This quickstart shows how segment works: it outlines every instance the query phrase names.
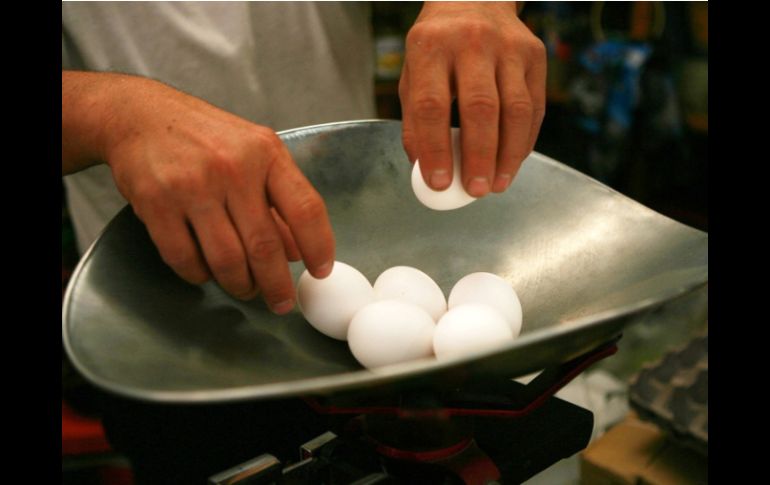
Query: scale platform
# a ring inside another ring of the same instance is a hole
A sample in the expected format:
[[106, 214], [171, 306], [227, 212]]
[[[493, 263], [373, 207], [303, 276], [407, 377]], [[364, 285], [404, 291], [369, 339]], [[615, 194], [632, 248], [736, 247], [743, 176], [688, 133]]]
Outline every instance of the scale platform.
[[[68, 285], [63, 308], [63, 341], [72, 364], [93, 384], [120, 395], [155, 402], [182, 403], [226, 402], [296, 396], [327, 396], [350, 391], [385, 394], [412, 389], [445, 389], [478, 379], [513, 378], [565, 363], [619, 336], [625, 328], [666, 303], [708, 284], [708, 235], [663, 216], [579, 172], [536, 152], [527, 158], [513, 185], [503, 194], [492, 194], [455, 211], [437, 212], [424, 207], [413, 194], [410, 182], [411, 167], [402, 147], [400, 122], [374, 120], [336, 123], [300, 128], [279, 133], [298, 165], [326, 201], [337, 242], [336, 258], [357, 268], [373, 282], [382, 271], [396, 265], [415, 266], [431, 276], [447, 295], [456, 281], [470, 272], [485, 271], [500, 275], [516, 289], [524, 309], [521, 337], [498, 350], [442, 361], [426, 359], [370, 371], [356, 362], [345, 343], [325, 337], [307, 324], [297, 309], [285, 317], [272, 314], [260, 299], [245, 303], [230, 297], [213, 282], [198, 287], [183, 282], [162, 262], [144, 227], [128, 207], [118, 214], [83, 257]], [[303, 263], [291, 263], [295, 282], [304, 269]]]

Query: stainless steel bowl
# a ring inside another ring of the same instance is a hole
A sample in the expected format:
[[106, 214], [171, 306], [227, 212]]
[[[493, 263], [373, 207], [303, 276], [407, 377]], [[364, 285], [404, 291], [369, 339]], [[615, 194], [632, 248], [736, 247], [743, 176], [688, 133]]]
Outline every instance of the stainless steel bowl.
[[[152, 401], [181, 402], [210, 402], [334, 393], [355, 388], [369, 392], [415, 386], [439, 386], [477, 378], [521, 376], [570, 359], [605, 342], [662, 304], [705, 285], [708, 280], [708, 235], [664, 217], [579, 172], [536, 152], [526, 160], [513, 186], [502, 195], [493, 194], [456, 211], [436, 212], [421, 206], [410, 189], [410, 165], [402, 148], [399, 122], [374, 120], [334, 123], [280, 132], [295, 160], [326, 201], [337, 240], [337, 259], [355, 266], [372, 281], [384, 270], [395, 265], [412, 265], [431, 275], [447, 295], [457, 279], [471, 272], [486, 271], [500, 275], [516, 289], [524, 309], [522, 336], [503, 349], [448, 361], [423, 360], [374, 371], [364, 370], [353, 358], [345, 343], [325, 337], [306, 324], [298, 310], [281, 318], [270, 313], [261, 301], [241, 302], [230, 297], [213, 282], [199, 287], [182, 282], [161, 260], [144, 227], [128, 206], [113, 220], [83, 258], [70, 281], [63, 308], [63, 337], [66, 350], [76, 368], [95, 385], [119, 394]], [[304, 268], [301, 263], [291, 266], [296, 279]]]

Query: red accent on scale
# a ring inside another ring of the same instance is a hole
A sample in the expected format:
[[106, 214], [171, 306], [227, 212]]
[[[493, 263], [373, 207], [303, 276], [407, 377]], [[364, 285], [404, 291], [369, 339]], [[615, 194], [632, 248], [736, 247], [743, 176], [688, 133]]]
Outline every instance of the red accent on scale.
[[613, 344], [587, 356], [538, 396], [521, 409], [493, 409], [459, 408], [419, 409], [406, 409], [392, 406], [356, 407], [340, 407], [333, 405], [323, 405], [314, 398], [304, 397], [305, 402], [318, 413], [325, 414], [367, 414], [372, 415], [376, 414], [391, 415], [408, 418], [417, 418], [421, 417], [430, 418], [452, 416], [515, 417], [519, 417], [530, 413], [544, 404], [553, 395], [587, 368], [596, 362], [617, 352], [617, 345]]
[[384, 456], [395, 459], [418, 462], [430, 462], [450, 457], [459, 453], [468, 447], [473, 440], [469, 437], [449, 447], [439, 449], [423, 451], [417, 451], [405, 450], [378, 443], [376, 447], [377, 452]]

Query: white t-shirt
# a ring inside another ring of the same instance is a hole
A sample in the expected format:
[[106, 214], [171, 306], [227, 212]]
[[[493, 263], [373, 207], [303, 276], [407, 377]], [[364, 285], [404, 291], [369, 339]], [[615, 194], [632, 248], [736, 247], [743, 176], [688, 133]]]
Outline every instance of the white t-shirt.
[[[279, 130], [327, 122], [374, 118], [376, 114], [374, 99], [374, 56], [368, 3], [351, 2], [63, 2], [62, 7], [62, 51], [63, 69], [117, 72], [144, 76], [159, 80], [253, 122]], [[100, 165], [65, 177], [68, 203], [81, 253], [94, 241], [104, 226], [127, 202], [115, 188], [108, 165]]]

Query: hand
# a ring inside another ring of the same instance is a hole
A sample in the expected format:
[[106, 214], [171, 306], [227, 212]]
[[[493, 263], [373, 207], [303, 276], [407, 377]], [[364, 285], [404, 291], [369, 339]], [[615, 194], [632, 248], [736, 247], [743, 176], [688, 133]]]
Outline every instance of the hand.
[[260, 291], [271, 310], [280, 314], [290, 311], [295, 302], [295, 293], [287, 259], [303, 259], [308, 270], [318, 279], [329, 275], [334, 259], [334, 240], [324, 202], [294, 163], [287, 149], [272, 130], [256, 125], [158, 82], [127, 76], [117, 76], [109, 85], [111, 105], [102, 128], [101, 155], [111, 167], [118, 189], [128, 199], [137, 215], [145, 224], [164, 261], [181, 277], [192, 283], [201, 283], [213, 276], [226, 291], [243, 300], [254, 298]]
[[523, 161], [533, 150], [545, 112], [546, 55], [543, 43], [518, 19], [514, 2], [426, 2], [406, 40], [406, 56], [399, 87], [403, 118], [403, 143], [410, 160], [419, 159], [422, 175], [426, 183], [435, 190], [447, 189], [452, 179], [452, 156], [450, 132], [451, 105], [453, 97], [457, 98], [461, 123], [462, 167], [463, 186], [470, 195], [480, 197], [491, 191], [503, 192], [515, 177]]

